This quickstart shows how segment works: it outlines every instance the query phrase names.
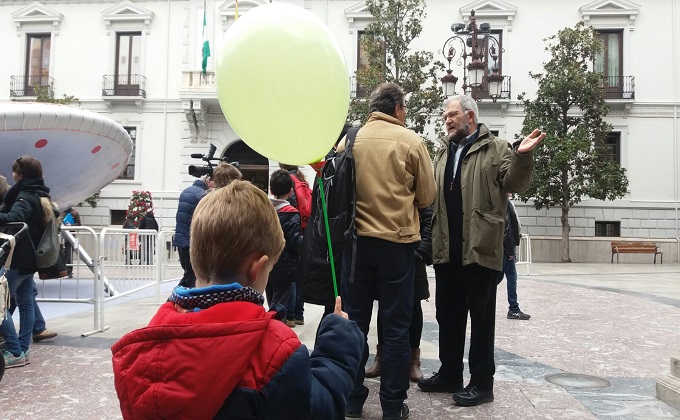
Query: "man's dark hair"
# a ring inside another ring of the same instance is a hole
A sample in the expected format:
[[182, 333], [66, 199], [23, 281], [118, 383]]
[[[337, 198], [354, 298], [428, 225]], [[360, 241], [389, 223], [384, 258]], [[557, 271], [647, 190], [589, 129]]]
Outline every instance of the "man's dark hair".
[[43, 178], [42, 166], [38, 159], [28, 155], [23, 155], [16, 159], [12, 166], [12, 171], [17, 174], [22, 176], [22, 178], [39, 179]]
[[369, 112], [379, 111], [388, 115], [394, 116], [395, 108], [396, 105], [405, 106], [405, 94], [402, 88], [395, 83], [383, 83], [376, 88], [370, 95]]
[[274, 172], [273, 172], [270, 178], [270, 188], [271, 192], [274, 196], [279, 197], [283, 196], [289, 193], [293, 187], [293, 181], [291, 176], [289, 172], [283, 169], [280, 169]]

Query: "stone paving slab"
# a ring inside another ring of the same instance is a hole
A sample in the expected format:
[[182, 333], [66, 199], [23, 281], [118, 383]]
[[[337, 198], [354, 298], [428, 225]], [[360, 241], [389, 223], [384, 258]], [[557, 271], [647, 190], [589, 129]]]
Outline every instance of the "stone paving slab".
[[[643, 266], [596, 264], [544, 264], [531, 269], [539, 276], [520, 276], [518, 295], [522, 309], [533, 316], [530, 322], [507, 320], [504, 282], [499, 286], [497, 310], [495, 402], [476, 407], [464, 408], [454, 405], [449, 394], [432, 394], [420, 392], [413, 384], [407, 393], [413, 419], [622, 419], [680, 418], [680, 412], [655, 398], [655, 382], [668, 373], [670, 357], [678, 352], [680, 344], [680, 298], [679, 266]], [[53, 318], [47, 313], [48, 327], [60, 333], [55, 339], [31, 346], [32, 364], [26, 367], [8, 370], [0, 385], [0, 419], [121, 419], [113, 383], [110, 346], [127, 331], [144, 326], [157, 309], [154, 297], [138, 300], [127, 299], [115, 304], [107, 304], [105, 322], [112, 327], [106, 332], [83, 338], [79, 334], [92, 329], [92, 309], [87, 306], [79, 313]], [[423, 371], [427, 376], [438, 368], [438, 328], [434, 314], [434, 299], [423, 302], [425, 321], [421, 348]], [[611, 382], [611, 387], [599, 389], [566, 388], [549, 383], [544, 379], [546, 375], [565, 372], [600, 376]], [[306, 304], [306, 325], [294, 328], [302, 341], [311, 349], [322, 308]], [[366, 380], [370, 393], [365, 408], [365, 419], [381, 419], [381, 412], [378, 398], [379, 378]], [[628, 279], [618, 286], [610, 278], [649, 269], [644, 281], [663, 286], [651, 291], [639, 280], [637, 290]], [[375, 351], [375, 318], [369, 337], [370, 349]], [[663, 288], [672, 289], [668, 296], [663, 296]], [[434, 280], [429, 287], [434, 297]], [[620, 286], [621, 292], [608, 291]]]

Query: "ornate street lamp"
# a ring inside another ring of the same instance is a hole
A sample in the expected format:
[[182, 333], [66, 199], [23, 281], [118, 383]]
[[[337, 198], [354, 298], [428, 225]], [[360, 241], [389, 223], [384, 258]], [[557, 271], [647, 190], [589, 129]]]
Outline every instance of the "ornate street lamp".
[[[489, 90], [489, 97], [495, 102], [501, 96], [502, 84], [505, 76], [501, 75], [497, 67], [498, 51], [503, 51], [497, 40], [491, 34], [489, 23], [482, 23], [478, 28], [475, 16], [475, 11], [471, 9], [470, 22], [467, 27], [461, 23], [454, 23], [451, 28], [455, 35], [447, 39], [441, 51], [448, 64], [445, 76], [441, 79], [443, 92], [446, 97], [454, 96], [455, 92], [455, 85], [458, 78], [452, 74], [451, 63], [458, 54], [456, 65], [463, 67], [463, 93], [470, 93], [479, 102], [482, 98], [480, 94], [482, 86], [486, 83]], [[492, 74], [487, 76], [488, 60], [489, 55], [493, 60]]]

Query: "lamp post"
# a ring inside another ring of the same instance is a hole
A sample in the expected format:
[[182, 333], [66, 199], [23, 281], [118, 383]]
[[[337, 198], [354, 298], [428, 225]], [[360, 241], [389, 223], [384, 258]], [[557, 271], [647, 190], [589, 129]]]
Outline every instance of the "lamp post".
[[[454, 23], [451, 28], [455, 35], [446, 40], [441, 51], [448, 64], [445, 76], [441, 78], [443, 92], [446, 97], [454, 96], [455, 92], [455, 86], [458, 80], [451, 68], [451, 62], [457, 57], [456, 66], [463, 66], [463, 93], [469, 93], [479, 102], [482, 98], [481, 92], [485, 82], [488, 89], [488, 95], [494, 103], [501, 96], [502, 84], [505, 76], [501, 75], [497, 66], [498, 54], [502, 49], [498, 42], [491, 34], [490, 25], [484, 22], [478, 27], [475, 16], [475, 11], [471, 9], [470, 22], [467, 27], [461, 23]], [[490, 76], [487, 73], [489, 55], [493, 61], [493, 65]]]

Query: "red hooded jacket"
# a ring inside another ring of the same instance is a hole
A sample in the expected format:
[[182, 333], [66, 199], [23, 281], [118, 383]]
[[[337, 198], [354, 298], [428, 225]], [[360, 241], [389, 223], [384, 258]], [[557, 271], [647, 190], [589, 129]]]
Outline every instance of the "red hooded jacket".
[[337, 316], [327, 316], [319, 330], [326, 333], [311, 356], [292, 330], [273, 318], [275, 314], [254, 303], [235, 301], [216, 305], [197, 312], [178, 312], [171, 301], [163, 305], [147, 327], [128, 333], [112, 347], [116, 390], [124, 419], [161, 418], [183, 419], [224, 418], [343, 418], [346, 402], [361, 355], [363, 337], [354, 323]]

